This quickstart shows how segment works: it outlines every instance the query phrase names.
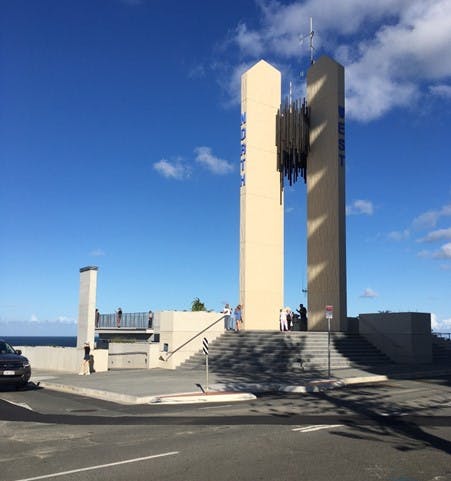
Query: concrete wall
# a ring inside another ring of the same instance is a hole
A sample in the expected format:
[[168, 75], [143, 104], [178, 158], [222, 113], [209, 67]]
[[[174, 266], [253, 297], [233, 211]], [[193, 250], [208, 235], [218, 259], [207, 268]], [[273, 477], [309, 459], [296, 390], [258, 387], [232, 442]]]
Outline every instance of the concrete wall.
[[284, 218], [283, 195], [281, 188], [281, 176], [277, 169], [277, 151], [275, 143], [275, 121], [281, 98], [281, 73], [263, 59], [243, 74], [241, 81], [241, 176], [240, 201], [240, 302], [242, 310], [245, 329], [270, 330], [278, 328], [279, 311], [283, 306], [284, 274]]
[[160, 353], [159, 343], [137, 342], [111, 342], [109, 345], [108, 368], [111, 369], [124, 369], [128, 368], [133, 369], [148, 368], [159, 367], [159, 362], [158, 358]]
[[[158, 368], [174, 369], [183, 362], [202, 348], [202, 340], [205, 336], [211, 342], [224, 332], [224, 321], [221, 320], [205, 332], [184, 346], [166, 361], [160, 359], [161, 357], [166, 358], [170, 352], [180, 347], [201, 331], [222, 317], [223, 314], [216, 312], [191, 312], [163, 311], [158, 313], [160, 321], [160, 343], [132, 342], [111, 342], [108, 349], [99, 349], [91, 350], [94, 360], [94, 368], [96, 372], [106, 371], [113, 368], [121, 369]], [[32, 369], [38, 369], [78, 373], [80, 368], [83, 356], [83, 349], [64, 347], [38, 346], [17, 346], [30, 361]], [[163, 350], [166, 345], [167, 351]]]
[[359, 333], [380, 350], [397, 363], [419, 364], [432, 363], [432, 354], [431, 317], [429, 313], [419, 313], [405, 312], [403, 313], [385, 313], [363, 314], [359, 314]]
[[[84, 351], [81, 349], [66, 347], [38, 346], [22, 346], [14, 348], [21, 350], [24, 356], [28, 358], [30, 362], [32, 370], [37, 369], [78, 373], [80, 369]], [[98, 350], [91, 350], [94, 360], [94, 368], [96, 372], [108, 371], [108, 350]]]
[[[169, 369], [174, 369], [191, 356], [199, 351], [202, 347], [202, 340], [205, 336], [210, 343], [224, 332], [224, 324], [223, 320], [220, 321], [206, 331], [178, 350], [174, 355], [170, 353], [178, 348], [194, 337], [198, 333], [223, 316], [223, 314], [216, 312], [195, 312], [161, 311], [160, 316], [160, 356], [168, 361], [158, 361], [158, 367]], [[166, 345], [167, 351], [164, 350]]]

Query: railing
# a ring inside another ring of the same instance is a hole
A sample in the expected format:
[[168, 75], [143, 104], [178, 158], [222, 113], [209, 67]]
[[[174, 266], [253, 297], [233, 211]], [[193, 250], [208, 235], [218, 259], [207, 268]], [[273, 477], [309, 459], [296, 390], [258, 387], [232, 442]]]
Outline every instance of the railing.
[[[96, 329], [124, 328], [133, 329], [155, 329], [155, 325], [149, 326], [148, 312], [139, 312], [135, 313], [123, 313], [119, 325], [118, 325], [116, 313], [110, 314], [100, 314], [98, 324], [96, 325]], [[155, 313], [154, 315], [153, 324], [155, 324]]]
[[222, 320], [227, 316], [225, 314], [205, 328], [203, 329], [174, 350], [170, 351], [164, 355], [160, 356], [160, 360], [164, 361], [168, 361], [174, 354], [200, 336], [209, 329]]
[[432, 332], [432, 334], [440, 338], [446, 339], [447, 340], [451, 340], [451, 333]]

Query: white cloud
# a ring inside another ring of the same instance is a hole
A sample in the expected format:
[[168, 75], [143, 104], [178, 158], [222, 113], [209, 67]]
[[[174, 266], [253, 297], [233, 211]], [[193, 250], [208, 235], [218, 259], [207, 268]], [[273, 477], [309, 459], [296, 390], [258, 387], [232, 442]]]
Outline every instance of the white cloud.
[[451, 85], [446, 85], [443, 84], [439, 85], [429, 86], [429, 91], [434, 95], [444, 98], [446, 98], [451, 99]]
[[159, 173], [165, 177], [178, 180], [184, 180], [190, 176], [190, 169], [179, 160], [173, 161], [169, 161], [165, 159], [161, 159], [160, 161], [153, 164], [153, 168]]
[[423, 229], [432, 228], [436, 226], [439, 215], [437, 211], [431, 211], [424, 213], [419, 216], [415, 218], [412, 224], [414, 228], [419, 230]]
[[448, 243], [441, 246], [439, 250], [433, 254], [433, 257], [437, 259], [451, 259], [451, 242]]
[[246, 54], [256, 57], [259, 57], [262, 53], [264, 48], [262, 44], [262, 39], [260, 33], [253, 31], [249, 31], [244, 23], [240, 23], [236, 30], [236, 34], [235, 41], [238, 45], [241, 51]]
[[451, 318], [447, 319], [438, 319], [436, 314], [432, 313], [431, 314], [431, 329], [436, 332], [451, 332]]
[[196, 159], [195, 160], [204, 167], [211, 172], [218, 175], [222, 175], [227, 174], [233, 172], [234, 167], [231, 163], [212, 154], [211, 148], [204, 146], [199, 147], [195, 148]]
[[433, 231], [429, 233], [423, 238], [418, 241], [420, 242], [433, 242], [443, 240], [451, 240], [451, 228], [446, 228], [448, 229], [441, 229]]
[[225, 107], [229, 107], [234, 106], [239, 104], [241, 100], [241, 76], [255, 63], [252, 61], [240, 63], [234, 67], [229, 71], [221, 71], [220, 75], [219, 84], [221, 88], [225, 93], [227, 100], [225, 103]]
[[97, 257], [101, 257], [106, 255], [104, 251], [102, 249], [98, 248], [93, 250], [88, 254], [91, 256]]
[[366, 288], [362, 294], [361, 293], [360, 297], [365, 298], [373, 298], [378, 297], [378, 293], [374, 291], [374, 290], [370, 288]]
[[451, 242], [450, 242], [441, 246], [438, 250], [434, 251], [428, 250], [423, 250], [417, 253], [418, 257], [443, 260], [451, 259]]
[[391, 240], [396, 241], [400, 241], [408, 239], [410, 236], [410, 231], [407, 229], [405, 229], [401, 231], [393, 231], [388, 234], [388, 238]]
[[59, 316], [56, 321], [57, 323], [68, 324], [75, 324], [78, 322], [74, 319], [70, 318], [66, 316]]
[[352, 204], [347, 206], [346, 209], [346, 214], [349, 215], [361, 215], [359, 214], [372, 215], [374, 211], [374, 210], [372, 202], [365, 200], [357, 200], [352, 203]]
[[414, 229], [419, 230], [433, 228], [437, 225], [438, 220], [443, 217], [451, 216], [451, 203], [442, 207], [441, 209], [428, 211], [420, 215], [413, 220], [412, 225]]
[[314, 18], [314, 42], [318, 50], [325, 50], [343, 62], [346, 68], [347, 110], [349, 117], [366, 122], [379, 117], [393, 108], [409, 106], [421, 95], [421, 90], [426, 86], [430, 93], [450, 97], [451, 86], [445, 84], [451, 75], [451, 56], [448, 51], [451, 40], [451, 0], [379, 0], [375, 3], [364, 0], [348, 0], [344, 2], [333, 2], [329, 0], [310, 0], [284, 5], [277, 1], [261, 0], [257, 2], [261, 10], [260, 27], [251, 30], [245, 23], [240, 23], [235, 32], [234, 44], [239, 45], [241, 56], [252, 57], [254, 61], [263, 56], [275, 56], [279, 60], [294, 60], [299, 66], [299, 58], [304, 54], [306, 61], [308, 56], [307, 42], [301, 47], [299, 37], [309, 33], [309, 16]]

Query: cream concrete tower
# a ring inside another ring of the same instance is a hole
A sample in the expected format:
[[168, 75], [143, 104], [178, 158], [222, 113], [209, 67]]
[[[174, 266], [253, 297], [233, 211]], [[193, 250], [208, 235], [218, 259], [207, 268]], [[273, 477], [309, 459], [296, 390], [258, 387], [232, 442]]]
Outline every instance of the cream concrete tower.
[[307, 102], [310, 109], [310, 149], [307, 171], [307, 227], [308, 329], [315, 331], [327, 331], [327, 322], [325, 318], [325, 305], [333, 305], [333, 319], [331, 323], [331, 331], [345, 331], [347, 314], [346, 297], [346, 244], [345, 221], [345, 126], [344, 103], [344, 68], [328, 57], [321, 57], [309, 70], [307, 76]]
[[281, 176], [277, 169], [275, 138], [275, 117], [281, 101], [281, 73], [265, 61], [261, 60], [246, 72], [241, 77], [241, 175], [240, 208], [240, 302], [243, 307], [243, 317], [246, 329], [269, 330], [278, 328], [279, 311], [283, 306], [284, 269], [283, 265], [284, 251], [283, 247], [284, 225], [283, 192], [281, 188]]
[[89, 342], [92, 350], [93, 347], [95, 334], [95, 317], [96, 299], [97, 277], [98, 267], [93, 266], [89, 266], [80, 269], [80, 281], [79, 304], [77, 335], [77, 348], [82, 348], [85, 342]]

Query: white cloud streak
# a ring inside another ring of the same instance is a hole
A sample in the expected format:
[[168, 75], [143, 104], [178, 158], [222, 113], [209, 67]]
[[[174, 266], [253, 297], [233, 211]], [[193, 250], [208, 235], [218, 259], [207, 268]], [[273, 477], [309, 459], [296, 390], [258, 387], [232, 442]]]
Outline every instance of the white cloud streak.
[[435, 313], [431, 313], [431, 327], [433, 331], [438, 332], [445, 332], [447, 333], [451, 332], [451, 318], [445, 319], [438, 319], [437, 315]]
[[164, 177], [169, 179], [182, 180], [189, 178], [190, 174], [190, 169], [184, 164], [179, 160], [173, 161], [169, 161], [165, 159], [161, 159], [160, 161], [153, 164], [153, 168], [160, 174]]
[[351, 204], [347, 206], [346, 207], [346, 214], [349, 215], [372, 215], [374, 211], [374, 209], [373, 205], [371, 201], [363, 200], [356, 200]]
[[195, 148], [196, 159], [195, 157], [196, 162], [203, 166], [212, 173], [218, 175], [224, 175], [233, 172], [234, 168], [233, 164], [232, 164], [225, 160], [215, 156], [212, 152], [211, 148], [203, 146]]
[[106, 255], [105, 251], [99, 248], [92, 250], [89, 254], [90, 256], [97, 257], [102, 257]]
[[441, 209], [428, 211], [420, 215], [413, 220], [412, 225], [414, 229], [419, 230], [437, 227], [436, 226], [440, 218], [445, 217], [451, 216], [451, 203], [442, 207]]
[[451, 85], [447, 85], [442, 84], [440, 85], [431, 86], [430, 85], [429, 90], [433, 95], [447, 99], [451, 99]]
[[433, 257], [437, 259], [451, 259], [451, 242], [441, 245], [440, 249], [433, 254]]
[[428, 242], [426, 243], [433, 242], [447, 240], [451, 240], [451, 228], [446, 228], [448, 229], [441, 229], [433, 231], [429, 233], [423, 238], [418, 241], [420, 242]]
[[374, 291], [374, 290], [370, 288], [366, 288], [360, 296], [362, 298], [373, 298], [378, 297], [378, 293]]
[[401, 231], [393, 231], [388, 234], [388, 238], [391, 240], [396, 241], [402, 241], [408, 239], [410, 236], [410, 231], [407, 229], [405, 229]]

